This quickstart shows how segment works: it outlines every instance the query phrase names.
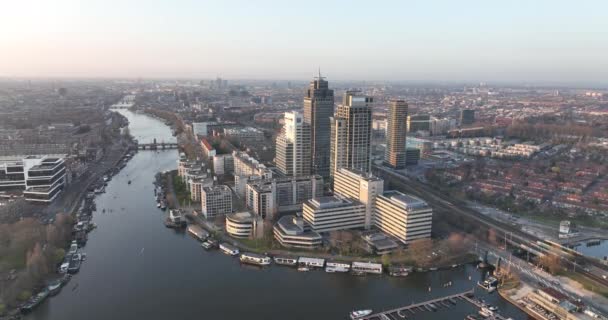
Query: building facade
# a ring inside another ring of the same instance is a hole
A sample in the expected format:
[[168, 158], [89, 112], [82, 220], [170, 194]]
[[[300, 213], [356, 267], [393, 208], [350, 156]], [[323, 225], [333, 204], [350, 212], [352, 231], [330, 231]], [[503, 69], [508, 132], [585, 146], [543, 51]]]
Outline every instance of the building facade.
[[371, 168], [371, 134], [372, 114], [371, 105], [373, 98], [362, 95], [359, 91], [347, 91], [344, 95], [342, 104], [337, 107], [334, 116], [331, 120], [331, 142], [330, 169], [332, 174], [337, 170], [341, 168], [346, 168], [359, 170], [365, 172], [369, 172]]
[[216, 217], [214, 216], [230, 213], [232, 212], [232, 193], [229, 187], [225, 185], [216, 185], [218, 186], [207, 187], [203, 187], [201, 193], [201, 204], [202, 214], [207, 218]]
[[305, 176], [310, 175], [311, 170], [310, 157], [311, 147], [310, 130], [310, 126], [303, 121], [303, 116], [299, 113], [294, 111], [285, 113], [284, 119], [285, 121], [283, 129], [281, 133], [277, 138], [276, 143], [276, 161], [277, 167], [281, 173], [287, 176]]
[[29, 201], [43, 203], [50, 203], [56, 198], [65, 187], [67, 183], [67, 171], [64, 158], [56, 157], [33, 156], [28, 156], [23, 159], [3, 162], [0, 166], [0, 191], [23, 191], [24, 198]]
[[387, 123], [386, 140], [385, 163], [389, 166], [395, 169], [401, 169], [405, 168], [406, 162], [406, 155], [405, 151], [406, 145], [406, 122], [408, 110], [408, 104], [403, 100], [392, 100], [389, 106]]
[[292, 215], [288, 215], [280, 218], [274, 226], [273, 229], [274, 237], [282, 246], [287, 247], [307, 249], [313, 249], [322, 246], [322, 236], [312, 230], [310, 226], [300, 217]]
[[327, 147], [330, 143], [330, 118], [333, 114], [334, 110], [334, 92], [328, 86], [328, 82], [319, 74], [318, 78], [311, 81], [303, 103], [303, 115], [304, 121], [310, 128], [311, 153], [309, 162], [312, 168], [312, 174], [316, 174], [321, 176], [326, 179], [330, 176], [330, 155]]
[[414, 240], [431, 237], [432, 223], [432, 208], [424, 201], [416, 197], [396, 191], [387, 191], [382, 194], [377, 196], [375, 208], [374, 221], [374, 225], [383, 232], [397, 239], [403, 243], [407, 244]]
[[350, 169], [341, 168], [334, 173], [334, 194], [341, 195], [358, 201], [365, 205], [366, 214], [364, 227], [368, 230], [372, 224], [372, 217], [376, 199], [378, 195], [383, 193], [384, 189], [384, 182], [383, 180], [368, 173]]
[[314, 231], [320, 233], [348, 229], [365, 228], [366, 206], [356, 200], [351, 199], [340, 196], [326, 196], [311, 199], [303, 203], [303, 215], [304, 221], [308, 223]]

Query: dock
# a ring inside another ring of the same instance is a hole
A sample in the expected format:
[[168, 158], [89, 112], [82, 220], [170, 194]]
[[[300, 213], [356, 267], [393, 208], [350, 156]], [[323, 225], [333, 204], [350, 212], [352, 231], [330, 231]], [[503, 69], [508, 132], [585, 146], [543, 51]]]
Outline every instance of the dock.
[[[409, 305], [373, 314], [359, 319], [364, 320], [395, 320], [412, 318], [416, 318], [416, 315], [426, 312], [432, 312], [444, 308], [450, 308], [454, 306], [454, 303], [457, 303], [461, 301], [468, 302], [481, 309], [483, 306], [480, 302], [471, 298], [475, 292], [472, 288], [471, 290], [452, 295], [442, 297], [418, 303], [413, 303]], [[507, 319], [495, 313], [492, 319], [503, 320]], [[418, 319], [424, 318], [424, 316], [419, 316]]]

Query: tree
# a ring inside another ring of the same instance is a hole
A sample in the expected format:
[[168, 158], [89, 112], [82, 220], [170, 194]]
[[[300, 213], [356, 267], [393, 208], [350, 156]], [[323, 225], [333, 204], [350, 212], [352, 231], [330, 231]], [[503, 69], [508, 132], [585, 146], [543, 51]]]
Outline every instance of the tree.
[[418, 239], [413, 241], [409, 244], [409, 249], [415, 262], [420, 265], [427, 265], [431, 259], [430, 255], [432, 251], [433, 247], [433, 241], [429, 238], [422, 239]]

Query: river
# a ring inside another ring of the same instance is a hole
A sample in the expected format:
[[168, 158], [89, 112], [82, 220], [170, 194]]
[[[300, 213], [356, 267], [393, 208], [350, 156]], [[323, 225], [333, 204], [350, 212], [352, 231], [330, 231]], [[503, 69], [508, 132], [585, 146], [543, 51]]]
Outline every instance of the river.
[[[178, 155], [175, 150], [165, 151], [139, 151], [125, 168], [110, 181], [104, 193], [96, 198], [97, 210], [92, 217], [98, 228], [90, 233], [88, 242], [83, 251], [87, 253], [87, 258], [80, 271], [60, 293], [41, 304], [27, 319], [115, 319], [218, 319], [222, 320], [253, 319], [346, 319], [347, 313], [354, 309], [372, 308], [379, 311], [471, 289], [483, 274], [472, 265], [426, 273], [414, 273], [404, 279], [385, 276], [356, 277], [345, 274], [330, 274], [320, 271], [301, 273], [293, 269], [274, 265], [264, 269], [239, 265], [238, 260], [215, 251], [204, 251], [198, 242], [186, 234], [165, 228], [163, 224], [164, 213], [157, 208], [153, 196], [153, 180], [156, 172], [175, 169]], [[170, 130], [162, 122], [144, 115], [121, 111], [130, 120], [130, 132], [140, 141], [145, 142], [155, 138], [166, 141], [173, 141]], [[462, 319], [468, 314], [476, 312], [472, 306], [460, 301], [456, 306], [436, 312], [419, 313], [414, 319]], [[527, 319], [525, 314], [499, 297], [496, 293], [488, 295], [480, 289], [476, 291], [489, 302], [498, 306], [501, 314], [517, 319]], [[452, 287], [444, 288], [442, 284], [453, 281]]]

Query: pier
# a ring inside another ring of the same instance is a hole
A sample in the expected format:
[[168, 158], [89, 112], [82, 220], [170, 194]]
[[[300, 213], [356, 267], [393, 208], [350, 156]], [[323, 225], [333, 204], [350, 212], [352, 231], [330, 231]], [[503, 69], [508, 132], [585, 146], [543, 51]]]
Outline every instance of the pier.
[[[409, 305], [373, 314], [359, 319], [364, 320], [393, 320], [415, 318], [417, 314], [435, 311], [442, 308], [449, 308], [455, 305], [456, 302], [463, 301], [468, 302], [481, 309], [484, 306], [478, 301], [471, 298], [475, 292], [472, 288], [471, 290], [464, 292], [418, 303], [413, 303]], [[504, 320], [507, 319], [496, 313], [490, 319]], [[422, 315], [419, 319], [425, 318]]]

